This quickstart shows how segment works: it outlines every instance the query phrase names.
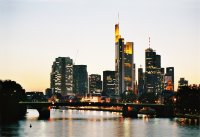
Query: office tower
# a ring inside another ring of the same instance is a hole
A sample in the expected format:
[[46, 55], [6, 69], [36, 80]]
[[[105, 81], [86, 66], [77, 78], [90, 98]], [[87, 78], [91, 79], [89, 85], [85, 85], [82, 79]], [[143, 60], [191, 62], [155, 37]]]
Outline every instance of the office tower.
[[164, 80], [165, 86], [165, 90], [166, 90], [174, 91], [174, 67], [167, 67], [166, 70], [165, 79]]
[[119, 24], [116, 24], [115, 27], [115, 76], [116, 82], [115, 93], [116, 95], [120, 95], [125, 91], [133, 91], [133, 68], [134, 70], [133, 61], [133, 42], [126, 42], [126, 44], [124, 44], [124, 39], [122, 38], [121, 37], [119, 33]]
[[115, 81], [116, 83], [115, 76], [115, 71], [103, 71], [103, 93], [108, 96], [116, 95], [115, 94]]
[[178, 83], [178, 87], [180, 90], [181, 87], [188, 86], [188, 81], [183, 78], [180, 78], [179, 82]]
[[73, 90], [75, 94], [84, 95], [88, 93], [88, 78], [87, 65], [74, 65], [73, 68]]
[[60, 57], [56, 58], [54, 62], [53, 61], [51, 76], [51, 88], [55, 93], [59, 93], [64, 96], [73, 93], [73, 60], [68, 57]]
[[101, 94], [102, 90], [102, 86], [101, 75], [96, 74], [92, 74], [90, 75], [89, 76], [89, 93], [94, 94]]
[[138, 68], [138, 94], [139, 96], [143, 94], [144, 92], [144, 75], [143, 68], [139, 67], [141, 68]]
[[161, 67], [161, 56], [160, 55], [156, 55], [155, 63], [155, 67], [160, 69]]
[[157, 94], [157, 93], [161, 93], [163, 89], [162, 88], [162, 83], [161, 66], [161, 59], [160, 55], [157, 55], [155, 51], [153, 49], [149, 48], [145, 50], [145, 68], [146, 66], [145, 75], [145, 88], [146, 92], [153, 92]]

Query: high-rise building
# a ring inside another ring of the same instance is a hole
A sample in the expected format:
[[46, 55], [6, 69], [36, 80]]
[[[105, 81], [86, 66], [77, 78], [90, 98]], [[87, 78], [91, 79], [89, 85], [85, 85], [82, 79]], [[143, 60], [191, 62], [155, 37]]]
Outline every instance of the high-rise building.
[[181, 87], [188, 86], [188, 81], [183, 78], [180, 78], [179, 82], [178, 83], [178, 87], [180, 90]]
[[153, 49], [149, 48], [145, 50], [145, 68], [146, 66], [145, 75], [145, 88], [146, 92], [148, 92], [161, 93], [163, 89], [162, 84], [163, 78], [162, 80], [161, 69], [161, 59], [160, 55], [157, 55], [155, 51]]
[[51, 85], [50, 85], [53, 92], [62, 94], [63, 96], [74, 93], [73, 92], [73, 60], [68, 57], [60, 57], [56, 58], [54, 62], [53, 61], [51, 76]]
[[89, 76], [89, 93], [94, 94], [101, 94], [102, 90], [102, 86], [101, 75], [96, 74], [92, 74], [90, 75]]
[[143, 68], [139, 67], [141, 68], [138, 68], [138, 92], [139, 96], [143, 94], [144, 92], [144, 75]]
[[134, 65], [133, 56], [133, 42], [126, 42], [126, 44], [124, 44], [124, 39], [122, 38], [121, 37], [119, 33], [119, 24], [116, 24], [115, 27], [115, 72], [116, 84], [115, 91], [116, 95], [121, 95], [124, 91], [128, 90], [129, 91], [133, 91], [133, 76], [134, 68], [133, 63]]
[[116, 83], [115, 76], [115, 71], [103, 71], [103, 93], [109, 96], [115, 95], [115, 81]]
[[165, 90], [175, 91], [174, 90], [174, 67], [167, 67], [166, 70], [166, 72], [164, 80]]
[[73, 68], [73, 90], [75, 94], [77, 94], [84, 95], [88, 93], [88, 78], [87, 65], [74, 65]]

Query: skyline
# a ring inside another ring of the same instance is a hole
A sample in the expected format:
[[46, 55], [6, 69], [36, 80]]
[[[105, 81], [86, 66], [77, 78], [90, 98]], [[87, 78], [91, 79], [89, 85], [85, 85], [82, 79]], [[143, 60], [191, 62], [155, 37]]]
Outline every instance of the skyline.
[[9, 79], [14, 80], [21, 84], [27, 91], [38, 90], [43, 91], [50, 86], [50, 79], [51, 67], [55, 58], [62, 56], [72, 58], [76, 65], [86, 64], [88, 68], [88, 74], [98, 74], [102, 75], [104, 70], [114, 70], [115, 66], [114, 62], [115, 56], [115, 46], [114, 27], [118, 20], [117, 14], [119, 13], [120, 34], [125, 38], [125, 42], [129, 41], [134, 42], [134, 60], [137, 69], [141, 65], [145, 68], [145, 50], [149, 45], [149, 37], [151, 37], [151, 46], [161, 57], [162, 67], [174, 67], [175, 71], [175, 89], [177, 89], [178, 81], [182, 76], [192, 84], [200, 84], [199, 74], [200, 64], [197, 59], [200, 59], [199, 51], [200, 39], [199, 30], [200, 18], [198, 14], [200, 10], [198, 6], [199, 2], [195, 0], [162, 1], [154, 0], [150, 2], [144, 0], [138, 1], [105, 1], [96, 2], [89, 0], [83, 2], [80, 0], [73, 1], [58, 0], [38, 0], [34, 1], [30, 0], [8, 0], [10, 1], [0, 0], [0, 44], [1, 48], [0, 53], [0, 60], [1, 64], [0, 73], [0, 79], [4, 80]]

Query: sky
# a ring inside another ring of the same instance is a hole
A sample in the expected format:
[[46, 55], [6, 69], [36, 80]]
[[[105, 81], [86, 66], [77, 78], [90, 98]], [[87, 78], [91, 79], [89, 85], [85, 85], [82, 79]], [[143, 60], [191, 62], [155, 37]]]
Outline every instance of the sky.
[[200, 5], [200, 0], [119, 0], [0, 0], [0, 79], [5, 80], [10, 79], [18, 82], [28, 91], [43, 91], [50, 86], [50, 79], [51, 67], [56, 57], [69, 57], [73, 59], [75, 64], [82, 64], [87, 65], [88, 74], [103, 74], [103, 70], [114, 70], [115, 45], [114, 34], [114, 25], [119, 22], [120, 32], [121, 36], [125, 39], [125, 42], [129, 41], [134, 42], [134, 60], [137, 69], [141, 65], [145, 68], [145, 50], [149, 45], [149, 36], [151, 39], [150, 45], [161, 57], [161, 63], [162, 67], [175, 67], [175, 86], [177, 89], [178, 81], [182, 76], [191, 84], [200, 84]]

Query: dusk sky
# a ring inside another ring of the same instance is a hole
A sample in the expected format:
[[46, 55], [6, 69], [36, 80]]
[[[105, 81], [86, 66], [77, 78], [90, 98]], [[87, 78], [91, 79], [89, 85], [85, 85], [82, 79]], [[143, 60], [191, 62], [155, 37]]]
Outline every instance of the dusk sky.
[[0, 79], [3, 80], [9, 79], [14, 80], [21, 84], [27, 91], [43, 91], [50, 86], [50, 77], [51, 67], [56, 57], [69, 57], [75, 59], [75, 64], [85, 64], [88, 68], [88, 74], [103, 74], [103, 70], [114, 70], [115, 43], [114, 36], [114, 27], [118, 20], [118, 12], [119, 14], [119, 24], [121, 36], [127, 41], [134, 41], [134, 60], [137, 68], [141, 65], [145, 68], [145, 50], [149, 44], [149, 35], [151, 38], [151, 46], [161, 57], [162, 67], [175, 67], [175, 87], [177, 87], [180, 77], [184, 77], [191, 84], [200, 84], [200, 0], [0, 0]]

